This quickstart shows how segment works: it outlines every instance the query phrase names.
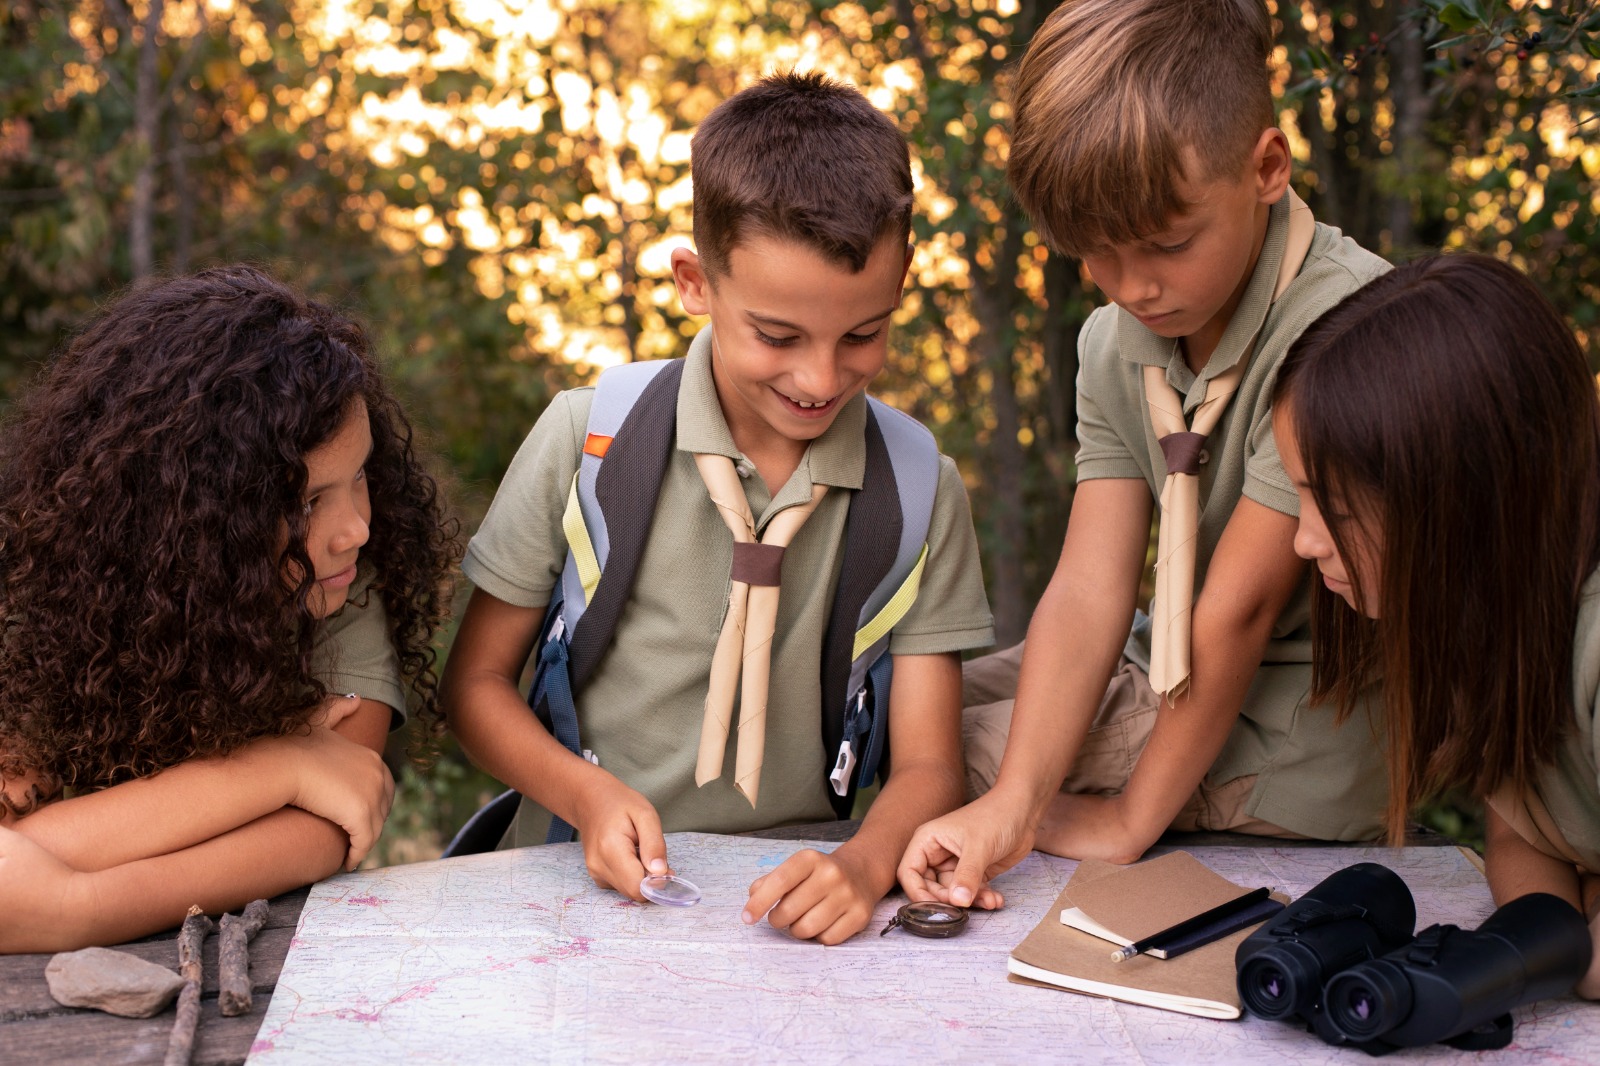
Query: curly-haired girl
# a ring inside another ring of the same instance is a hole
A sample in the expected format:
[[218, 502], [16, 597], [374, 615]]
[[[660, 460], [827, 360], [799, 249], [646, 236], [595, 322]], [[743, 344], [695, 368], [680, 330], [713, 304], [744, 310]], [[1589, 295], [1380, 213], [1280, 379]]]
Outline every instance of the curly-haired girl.
[[[1323, 580], [1313, 607], [1314, 694], [1349, 704], [1381, 675], [1389, 771], [1391, 836], [1399, 837], [1413, 804], [1448, 787], [1469, 790], [1488, 800], [1487, 875], [1496, 902], [1545, 891], [1586, 909], [1593, 939], [1600, 945], [1600, 720], [1600, 401], [1580, 348], [1556, 310], [1518, 270], [1488, 257], [1462, 254], [1409, 262], [1357, 291], [1307, 329], [1281, 365], [1274, 396], [1274, 430], [1286, 470], [1299, 489], [1301, 509], [1295, 550], [1318, 566]], [[1577, 991], [1600, 998], [1600, 957]]]
[[123, 296], [70, 343], [0, 427], [0, 827], [0, 950], [46, 950], [119, 940], [174, 925], [193, 902], [213, 912], [313, 881], [360, 860], [380, 832], [394, 786], [379, 756], [387, 731], [410, 708], [430, 732], [439, 727], [431, 637], [442, 619], [457, 529], [442, 516], [437, 486], [414, 456], [409, 424], [385, 385], [359, 325], [250, 267], [234, 266], [153, 284]]

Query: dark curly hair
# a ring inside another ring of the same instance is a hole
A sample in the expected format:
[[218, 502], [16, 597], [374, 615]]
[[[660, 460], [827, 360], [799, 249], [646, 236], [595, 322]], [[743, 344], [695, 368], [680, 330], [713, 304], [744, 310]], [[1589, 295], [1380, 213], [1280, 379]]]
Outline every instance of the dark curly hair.
[[[125, 294], [74, 338], [15, 406], [0, 433], [0, 777], [37, 774], [40, 784], [17, 815], [62, 792], [104, 788], [197, 757], [226, 754], [251, 740], [301, 729], [328, 690], [311, 671], [319, 621], [307, 605], [316, 577], [305, 543], [306, 455], [335, 435], [357, 401], [365, 401], [374, 444], [366, 469], [372, 505], [370, 538], [362, 550], [363, 568], [376, 571], [367, 595], [380, 595], [415, 715], [429, 738], [441, 732], [432, 637], [446, 613], [459, 527], [442, 513], [439, 488], [414, 455], [411, 427], [383, 380], [361, 325], [249, 266], [231, 266], [149, 284]], [[284, 573], [301, 575], [297, 588], [286, 590]]]

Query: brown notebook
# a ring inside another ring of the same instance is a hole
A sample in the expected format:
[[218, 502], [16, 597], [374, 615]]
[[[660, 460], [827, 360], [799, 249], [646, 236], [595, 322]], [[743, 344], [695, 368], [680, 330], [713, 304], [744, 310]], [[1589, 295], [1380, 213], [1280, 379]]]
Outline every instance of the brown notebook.
[[[1129, 944], [1233, 898], [1252, 887], [1232, 884], [1185, 852], [1176, 852], [1126, 867], [1089, 860], [1082, 861], [1059, 898], [1040, 923], [1011, 954], [1008, 966], [1013, 980], [1071, 990], [1209, 1018], [1237, 1019], [1242, 1011], [1236, 989], [1234, 956], [1238, 945], [1255, 927], [1243, 929], [1172, 959], [1137, 956], [1122, 962], [1112, 962], [1113, 944]], [[1105, 939], [1063, 923], [1063, 912], [1074, 912], [1109, 936]]]

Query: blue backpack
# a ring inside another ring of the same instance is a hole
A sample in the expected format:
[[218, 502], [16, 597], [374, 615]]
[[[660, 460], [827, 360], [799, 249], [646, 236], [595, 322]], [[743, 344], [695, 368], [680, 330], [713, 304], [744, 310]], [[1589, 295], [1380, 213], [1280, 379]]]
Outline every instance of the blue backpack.
[[[618, 618], [631, 593], [650, 530], [662, 480], [673, 449], [682, 359], [625, 364], [602, 373], [591, 405], [583, 454], [571, 487], [563, 520], [569, 551], [545, 618], [536, 674], [527, 699], [537, 715], [566, 749], [595, 761], [580, 743], [575, 700], [610, 646]], [[831, 800], [838, 817], [849, 817], [856, 789], [871, 783], [887, 765], [887, 709], [892, 667], [888, 636], [915, 600], [927, 554], [927, 537], [939, 476], [939, 452], [931, 433], [914, 419], [869, 397], [865, 432], [866, 462], [862, 488], [853, 494], [846, 523], [842, 567], [822, 651], [823, 750], [837, 752], [830, 769]], [[553, 817], [547, 843], [571, 841], [573, 828]]]

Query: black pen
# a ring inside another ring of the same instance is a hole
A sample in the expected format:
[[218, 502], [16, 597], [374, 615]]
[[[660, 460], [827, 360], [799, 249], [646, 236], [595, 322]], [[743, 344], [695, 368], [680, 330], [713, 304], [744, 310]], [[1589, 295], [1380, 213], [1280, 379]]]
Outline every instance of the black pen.
[[1127, 946], [1118, 949], [1111, 954], [1113, 961], [1120, 962], [1141, 954], [1163, 950], [1168, 944], [1203, 930], [1214, 935], [1184, 945], [1184, 950], [1221, 937], [1258, 919], [1253, 916], [1239, 924], [1230, 923], [1228, 919], [1236, 917], [1244, 918], [1245, 914], [1270, 896], [1270, 888], [1263, 887], [1245, 893], [1220, 905]]

